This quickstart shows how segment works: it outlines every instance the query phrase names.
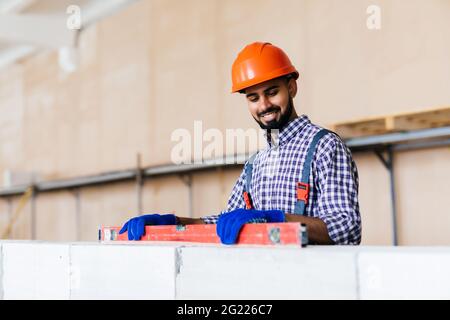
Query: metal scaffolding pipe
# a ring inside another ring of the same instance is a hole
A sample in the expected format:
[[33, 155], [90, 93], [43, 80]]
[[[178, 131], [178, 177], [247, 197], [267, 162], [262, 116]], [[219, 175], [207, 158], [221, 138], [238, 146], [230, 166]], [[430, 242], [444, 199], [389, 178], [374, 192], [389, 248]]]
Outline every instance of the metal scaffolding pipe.
[[[136, 169], [128, 169], [126, 170], [118, 171], [89, 176], [49, 181], [38, 182], [34, 184], [35, 188], [40, 192], [46, 192], [85, 187], [97, 185], [138, 179], [138, 174]], [[165, 165], [152, 167], [142, 170], [142, 177], [145, 178], [165, 175], [191, 173], [192, 172], [212, 169], [220, 167], [232, 167], [242, 165], [237, 161], [228, 163], [221, 158], [217, 160], [208, 160], [207, 162], [199, 164]], [[21, 185], [0, 189], [0, 197], [7, 197], [20, 195], [24, 193], [28, 187], [28, 185]], [[246, 157], [241, 155], [236, 158], [236, 159], [240, 160]]]
[[419, 130], [415, 130], [406, 132], [401, 132], [378, 135], [370, 136], [366, 137], [362, 137], [347, 139], [346, 142], [347, 146], [354, 151], [373, 150], [373, 148], [379, 146], [383, 146], [397, 144], [402, 144], [416, 140], [429, 139], [441, 139], [446, 137], [450, 137], [450, 126], [446, 126], [448, 127], [443, 127]]

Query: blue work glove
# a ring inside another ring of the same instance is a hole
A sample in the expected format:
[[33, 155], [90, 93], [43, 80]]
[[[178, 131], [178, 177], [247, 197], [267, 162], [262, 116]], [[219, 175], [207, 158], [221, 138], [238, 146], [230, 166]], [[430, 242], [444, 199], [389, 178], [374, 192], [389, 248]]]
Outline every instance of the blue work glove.
[[120, 235], [128, 230], [128, 240], [140, 240], [143, 235], [145, 235], [145, 225], [176, 225], [176, 216], [172, 214], [167, 214], [163, 215], [157, 214], [149, 214], [147, 215], [138, 216], [127, 221], [119, 232]]
[[257, 223], [280, 222], [285, 222], [285, 218], [284, 213], [280, 210], [257, 210], [237, 209], [232, 211], [221, 214], [217, 222], [217, 233], [223, 244], [235, 244], [237, 240], [240, 231], [244, 224], [249, 223]]

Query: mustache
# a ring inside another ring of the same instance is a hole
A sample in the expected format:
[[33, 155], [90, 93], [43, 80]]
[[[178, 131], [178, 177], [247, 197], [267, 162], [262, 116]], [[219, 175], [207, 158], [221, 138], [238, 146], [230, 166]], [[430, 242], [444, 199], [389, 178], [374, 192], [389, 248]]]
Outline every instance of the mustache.
[[273, 112], [281, 111], [281, 108], [277, 106], [274, 106], [270, 107], [266, 110], [265, 111], [258, 114], [259, 117], [262, 117], [267, 114]]

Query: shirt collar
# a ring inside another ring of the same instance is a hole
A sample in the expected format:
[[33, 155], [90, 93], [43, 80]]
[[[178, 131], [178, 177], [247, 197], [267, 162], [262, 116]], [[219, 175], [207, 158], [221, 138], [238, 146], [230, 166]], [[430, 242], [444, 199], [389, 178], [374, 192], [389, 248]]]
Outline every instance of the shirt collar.
[[284, 127], [279, 130], [266, 130], [266, 136], [267, 142], [270, 147], [275, 146], [282, 145], [286, 143], [294, 137], [307, 125], [311, 123], [309, 119], [306, 115], [302, 115], [287, 123]]

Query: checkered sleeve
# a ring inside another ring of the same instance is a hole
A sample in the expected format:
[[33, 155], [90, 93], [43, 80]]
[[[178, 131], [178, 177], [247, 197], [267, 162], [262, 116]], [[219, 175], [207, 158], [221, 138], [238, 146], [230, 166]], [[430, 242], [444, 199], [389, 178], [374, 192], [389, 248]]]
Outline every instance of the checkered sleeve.
[[345, 244], [356, 245], [361, 243], [361, 221], [358, 200], [358, 172], [349, 150], [339, 137], [333, 134], [329, 134], [322, 139], [318, 145], [316, 157], [317, 169], [317, 181], [318, 197], [317, 216], [323, 220], [327, 226], [330, 238], [337, 244]]
[[243, 198], [243, 188], [245, 181], [245, 170], [243, 170], [240, 176], [236, 182], [233, 188], [230, 196], [228, 201], [227, 210], [222, 212], [217, 215], [213, 215], [202, 217], [203, 222], [207, 224], [215, 224], [219, 218], [220, 214], [240, 208], [243, 208], [245, 205]]

